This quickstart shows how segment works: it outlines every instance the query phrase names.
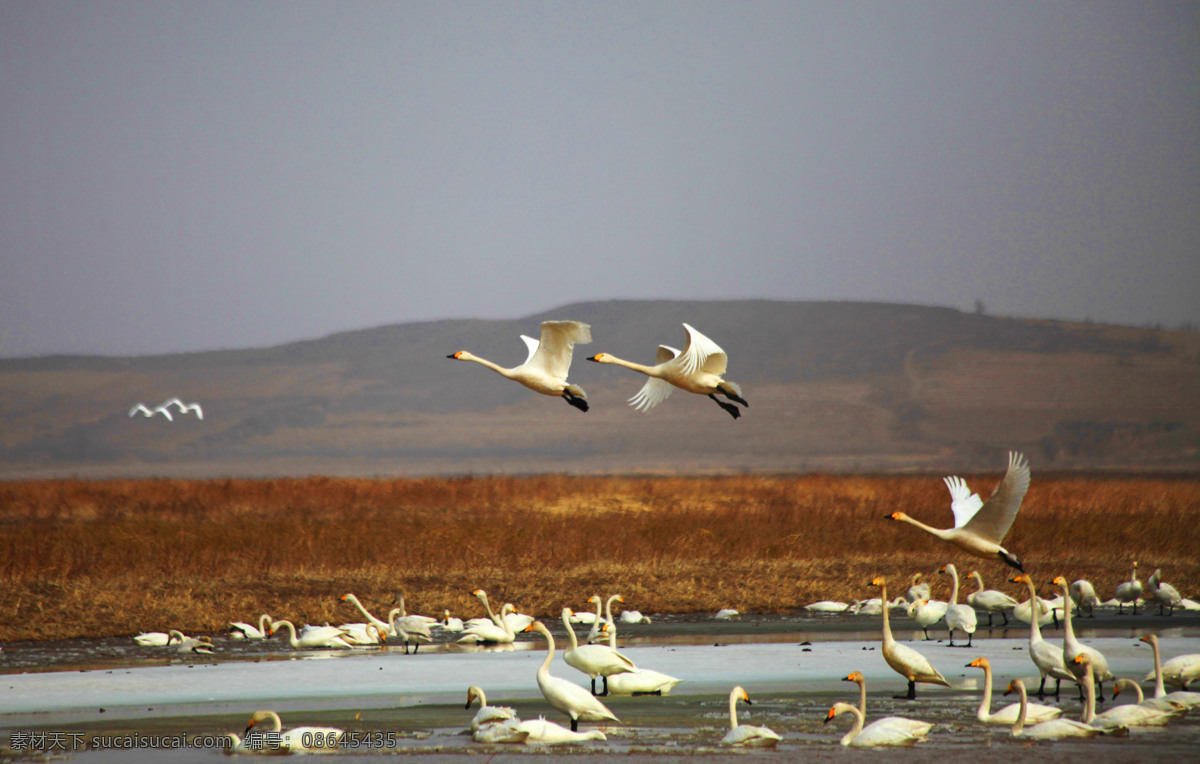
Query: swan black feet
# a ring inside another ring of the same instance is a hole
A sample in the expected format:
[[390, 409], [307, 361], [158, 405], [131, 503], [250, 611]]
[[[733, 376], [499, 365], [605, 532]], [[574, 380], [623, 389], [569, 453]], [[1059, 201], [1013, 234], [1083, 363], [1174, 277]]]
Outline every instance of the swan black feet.
[[734, 419], [738, 419], [741, 415], [741, 413], [737, 406], [718, 400], [715, 394], [710, 393], [708, 397], [713, 400], [716, 404], [730, 414]]
[[580, 398], [574, 395], [569, 391], [563, 390], [563, 397], [568, 404], [584, 412], [589, 411], [589, 406], [585, 399]]
[[893, 696], [894, 699], [911, 700], [916, 700], [915, 681], [910, 680], [908, 684], [908, 691], [907, 695], [897, 696]]

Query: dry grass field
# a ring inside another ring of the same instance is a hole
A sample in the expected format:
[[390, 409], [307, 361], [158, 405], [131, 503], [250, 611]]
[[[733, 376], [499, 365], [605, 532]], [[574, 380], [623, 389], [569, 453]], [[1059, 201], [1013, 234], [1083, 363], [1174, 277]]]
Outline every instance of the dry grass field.
[[[447, 608], [464, 617], [481, 614], [469, 591], [484, 587], [495, 603], [513, 601], [525, 612], [551, 616], [564, 605], [581, 608], [589, 594], [622, 593], [629, 607], [646, 612], [709, 612], [728, 605], [744, 611], [785, 612], [815, 600], [873, 597], [865, 582], [876, 573], [902, 580], [918, 570], [931, 575], [937, 595], [948, 594], [946, 577], [931, 574], [944, 563], [954, 561], [963, 575], [977, 567], [989, 586], [1019, 593], [1000, 562], [973, 559], [883, 515], [898, 508], [939, 527], [950, 521], [946, 489], [938, 477], [768, 476], [645, 478], [551, 476], [384, 480], [356, 479], [53, 481], [1, 482], [0, 641], [118, 635], [171, 628], [210, 633], [222, 631], [229, 620], [253, 620], [261, 611], [303, 622], [360, 620], [338, 597], [354, 591], [369, 609], [386, 612], [396, 591], [405, 592], [410, 611], [433, 614]], [[1200, 478], [1037, 475], [1007, 543], [1040, 583], [1058, 574], [1091, 580], [1106, 599], [1136, 558], [1145, 577], [1156, 567], [1187, 596], [1200, 592]], [[985, 498], [1000, 475], [966, 477]]]

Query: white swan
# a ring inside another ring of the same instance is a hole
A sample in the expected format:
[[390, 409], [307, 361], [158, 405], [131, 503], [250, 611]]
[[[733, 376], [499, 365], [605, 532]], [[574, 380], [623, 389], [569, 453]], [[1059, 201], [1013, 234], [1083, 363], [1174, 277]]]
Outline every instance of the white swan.
[[849, 607], [848, 603], [836, 601], [823, 600], [804, 606], [804, 609], [810, 612], [833, 613], [841, 613], [846, 612]]
[[141, 646], [165, 646], [177, 643], [182, 643], [186, 637], [179, 630], [171, 630], [168, 632], [142, 632], [133, 637], [135, 643]]
[[[990, 662], [982, 657], [974, 660], [966, 666], [981, 668], [984, 672], [984, 693], [977, 711], [977, 721], [986, 724], [1015, 725], [1021, 711], [1021, 703], [1010, 704], [994, 712], [990, 711], [993, 687], [993, 676]], [[1026, 703], [1026, 720], [1031, 724], [1038, 723], [1062, 716], [1062, 708], [1036, 703]]]
[[525, 731], [528, 735], [526, 743], [552, 745], [580, 742], [588, 740], [607, 740], [606, 735], [601, 730], [595, 729], [584, 731], [573, 731], [553, 722], [545, 720], [543, 716], [538, 719], [522, 721], [518, 725], [521, 730]]
[[1119, 678], [1114, 683], [1113, 699], [1116, 699], [1124, 688], [1131, 688], [1135, 695], [1135, 699], [1132, 703], [1111, 708], [1099, 716], [1110, 716], [1115, 719], [1125, 719], [1117, 726], [1162, 726], [1183, 716], [1187, 710], [1186, 706], [1165, 698], [1155, 699], [1146, 699], [1140, 686], [1129, 678]]
[[269, 633], [272, 617], [267, 614], [261, 614], [257, 626], [243, 622], [229, 622], [229, 637], [233, 639], [265, 639]]
[[153, 412], [143, 403], [139, 402], [129, 410], [128, 415], [130, 417], [134, 417], [139, 413], [148, 418], [153, 416]]
[[740, 614], [738, 610], [730, 608], [724, 608], [719, 610], [713, 617], [716, 620], [740, 620]]
[[1055, 739], [1070, 737], [1090, 738], [1101, 734], [1101, 730], [1076, 720], [1064, 718], [1057, 718], [1036, 724], [1025, 728], [1027, 701], [1026, 690], [1022, 679], [1012, 679], [1004, 695], [1014, 692], [1019, 693], [1019, 711], [1017, 720], [1013, 725], [1011, 730], [1013, 737], [1023, 737], [1036, 740]]
[[[608, 677], [606, 685], [609, 693], [615, 695], [668, 695], [673, 687], [682, 682], [682, 679], [660, 672], [642, 667], [638, 667], [631, 672], [618, 673]], [[606, 623], [601, 626], [602, 632], [608, 635], [610, 648], [617, 650], [616, 627]]]
[[[1146, 675], [1143, 681], [1147, 681], [1157, 672], [1160, 682], [1187, 690], [1189, 684], [1200, 679], [1200, 653], [1187, 654], [1176, 656], [1165, 663], [1158, 664], [1159, 658], [1158, 639], [1156, 635], [1148, 635], [1148, 637], [1143, 637], [1141, 641], [1149, 643], [1154, 648], [1156, 663], [1156, 670]], [[1157, 692], [1155, 697], [1161, 697]]]
[[198, 638], [190, 637], [185, 637], [180, 644], [176, 647], [176, 652], [181, 653], [214, 654], [214, 646], [210, 637], [203, 636]]
[[905, 595], [906, 600], [911, 603], [923, 599], [927, 600], [931, 599], [931, 590], [929, 582], [922, 582], [923, 574], [919, 572], [913, 574], [912, 578], [912, 582]]
[[446, 631], [455, 633], [463, 631], [465, 627], [464, 622], [459, 618], [451, 616], [449, 609], [444, 609], [443, 614], [443, 618], [438, 622], [442, 625], [439, 627]]
[[[1056, 678], [1055, 698], [1059, 696], [1062, 680], [1075, 681], [1075, 676], [1065, 668], [1063, 649], [1042, 639], [1038, 618], [1030, 619], [1029, 655], [1041, 674], [1041, 683], [1037, 693], [1040, 698], [1044, 697], [1047, 676]], [[1023, 574], [1010, 579], [1013, 583], [1024, 583], [1029, 591], [1029, 602], [1038, 602], [1034, 584], [1030, 576]]]
[[288, 640], [293, 649], [303, 649], [320, 647], [341, 648], [349, 648], [354, 646], [344, 638], [344, 632], [339, 628], [331, 626], [306, 626], [298, 637], [293, 622], [286, 620], [279, 620], [272, 623], [271, 628], [271, 636], [285, 627], [288, 633]]
[[683, 323], [688, 338], [682, 352], [669, 346], [659, 345], [656, 355], [656, 365], [648, 366], [623, 360], [607, 353], [599, 353], [587, 359], [591, 361], [621, 366], [647, 375], [649, 379], [637, 394], [628, 400], [638, 411], [648, 411], [666, 399], [675, 387], [693, 393], [707, 396], [735, 419], [740, 417], [741, 411], [732, 404], [721, 401], [716, 397], [718, 393], [743, 406], [749, 406], [737, 384], [722, 379], [727, 367], [727, 356], [721, 347], [686, 323]]
[[472, 737], [475, 742], [490, 744], [523, 744], [528, 742], [529, 731], [522, 728], [522, 722], [516, 718], [484, 725], [484, 726], [472, 731]]
[[1004, 592], [986, 589], [980, 573], [976, 570], [972, 570], [967, 577], [976, 581], [978, 587], [976, 591], [968, 595], [966, 599], [967, 604], [976, 609], [986, 611], [989, 621], [989, 628], [993, 626], [993, 616], [997, 613], [1001, 614], [1004, 619], [1004, 626], [1008, 625], [1008, 611], [1013, 609], [1019, 604], [1016, 599]]
[[1127, 729], [1131, 722], [1144, 717], [1140, 711], [1132, 711], [1137, 706], [1118, 706], [1098, 715], [1095, 710], [1095, 693], [1093, 689], [1095, 684], [1094, 669], [1091, 656], [1085, 653], [1080, 653], [1070, 663], [1084, 667], [1083, 683], [1086, 689], [1085, 707], [1082, 719], [1084, 723], [1097, 728], [1106, 734], [1127, 734]]
[[1134, 561], [1131, 568], [1130, 580], [1119, 584], [1116, 589], [1114, 598], [1118, 601], [1119, 613], [1123, 613], [1123, 605], [1132, 603], [1134, 615], [1137, 613], [1137, 603], [1143, 591], [1143, 585], [1137, 577], [1137, 569], [1138, 563]]
[[917, 622], [917, 625], [921, 627], [926, 641], [932, 640], [928, 633], [928, 628], [944, 618], [950, 603], [942, 601], [933, 601], [926, 599], [919, 599], [910, 604], [907, 610], [908, 616]]
[[[843, 678], [843, 681], [855, 682], [859, 688], [859, 702], [858, 709], [865, 721], [867, 710], [865, 678], [861, 672], [856, 671]], [[893, 725], [908, 729], [917, 729], [927, 723], [902, 717], [891, 716], [877, 721], [872, 726], [878, 724], [882, 726]], [[826, 722], [830, 721], [827, 716]]]
[[494, 616], [498, 623], [473, 622], [466, 626], [456, 642], [462, 644], [476, 644], [483, 643], [508, 644], [515, 641], [515, 633], [509, 621], [504, 617], [513, 606], [507, 603], [501, 608], [500, 616]]
[[1001, 545], [1016, 517], [1031, 480], [1028, 462], [1022, 454], [1010, 451], [1008, 470], [986, 503], [977, 504], [978, 497], [970, 492], [962, 478], [944, 478], [951, 492], [955, 526], [949, 529], [934, 528], [912, 518], [903, 512], [889, 513], [886, 518], [908, 523], [975, 556], [987, 559], [999, 556], [1006, 564], [1023, 571], [1020, 560]]
[[646, 616], [637, 610], [623, 610], [620, 614], [619, 619], [621, 623], [628, 624], [649, 624], [653, 622], [650, 617]]
[[953, 564], [946, 564], [938, 571], [950, 575], [952, 583], [951, 599], [946, 611], [945, 619], [949, 634], [949, 646], [954, 647], [953, 634], [956, 629], [962, 631], [968, 635], [968, 643], [966, 647], [971, 647], [971, 641], [977, 628], [977, 617], [975, 611], [971, 606], [958, 603], [959, 582], [956, 569]]
[[376, 617], [367, 610], [353, 593], [348, 593], [340, 596], [340, 601], [348, 603], [352, 605], [361, 613], [368, 623], [374, 624], [384, 635], [389, 636], [394, 634], [391, 624]]
[[[236, 735], [229, 735], [239, 752], [270, 753], [294, 753], [337, 749], [345, 736], [344, 730], [333, 727], [302, 726], [283, 731], [280, 717], [276, 712], [268, 710], [260, 710], [254, 712], [243, 734], [245, 739], [239, 740]], [[269, 732], [278, 734], [270, 737], [264, 736], [260, 745], [252, 746], [246, 745], [253, 729], [264, 722], [270, 722]]]
[[1094, 610], [1101, 604], [1090, 581], [1080, 579], [1072, 582], [1069, 591], [1070, 597], [1081, 613], [1094, 617]]
[[[1200, 692], [1175, 691], [1168, 694], [1165, 690], [1158, 638], [1154, 633], [1143, 637], [1139, 640], [1150, 645], [1153, 651], [1154, 663], [1154, 668], [1143, 681], [1148, 681], [1152, 676], [1155, 682], [1154, 699], [1165, 699], [1190, 709], [1200, 706]], [[1195, 665], [1200, 666], [1200, 654], [1194, 654], [1190, 657], [1195, 658]]]
[[864, 728], [865, 717], [862, 711], [849, 704], [838, 702], [829, 709], [825, 721], [827, 723], [843, 713], [851, 713], [855, 720], [851, 729], [840, 740], [842, 746], [859, 747], [910, 746], [924, 740], [934, 724], [898, 717], [887, 717], [876, 721]]
[[[882, 651], [884, 659], [892, 669], [908, 680], [908, 693], [904, 696], [897, 696], [898, 699], [916, 699], [915, 682], [931, 683], [949, 687], [949, 682], [936, 670], [925, 656], [906, 645], [895, 642], [889, 623], [889, 608], [884, 608], [882, 628]], [[871, 585], [881, 587], [881, 599], [886, 600], [886, 580], [878, 575], [872, 580]]]
[[1172, 615], [1175, 608], [1180, 606], [1182, 602], [1182, 597], [1178, 590], [1170, 584], [1161, 581], [1161, 569], [1157, 568], [1147, 580], [1147, 588], [1152, 597], [1160, 604], [1160, 615], [1163, 615], [1164, 608], [1169, 608], [1168, 615]]
[[[1075, 676], [1077, 682], [1083, 683], [1085, 671], [1084, 665], [1075, 659], [1081, 655], [1087, 656], [1089, 661], [1087, 670], [1093, 673], [1098, 686], [1098, 698], [1103, 701], [1103, 682], [1114, 678], [1106, 659], [1100, 651], [1080, 642], [1074, 634], [1071, 611], [1069, 607], [1064, 609], [1063, 657], [1066, 668]], [[1069, 584], [1063, 576], [1056, 576], [1051, 583], [1058, 585], [1065, 599], [1068, 594]], [[1081, 688], [1081, 698], [1083, 693], [1083, 688]]]
[[433, 640], [429, 624], [420, 616], [404, 616], [402, 607], [392, 608], [389, 614], [389, 625], [392, 632], [403, 641], [406, 655], [408, 654], [408, 646], [410, 642], [414, 643], [414, 655], [419, 649], [420, 643], [430, 644]]
[[[597, 607], [597, 618], [589, 631], [587, 642], [592, 643], [604, 643], [615, 641], [616, 625], [612, 612], [612, 602], [617, 601], [624, 604], [623, 596], [619, 594], [609, 595], [604, 604], [604, 618], [599, 618], [600, 610], [599, 597], [594, 595], [588, 602], [595, 600]], [[605, 634], [601, 633], [601, 629], [606, 623], [612, 626], [611, 638]]]
[[489, 622], [500, 628], [505, 628], [500, 620], [506, 621], [509, 628], [515, 633], [522, 631], [533, 622], [534, 618], [528, 615], [517, 613], [515, 607], [509, 604], [506, 611], [502, 606], [500, 616], [492, 611], [486, 592], [480, 588], [471, 592], [484, 606], [488, 618], [472, 618], [465, 623], [464, 630], [469, 630], [473, 627], [482, 625], [486, 627]]
[[190, 411], [195, 413], [199, 420], [203, 420], [203, 412], [201, 407], [198, 403], [186, 404], [178, 398], [173, 398], [161, 404], [160, 408], [169, 411], [171, 405], [178, 407], [180, 414], [185, 414]]
[[743, 747], [775, 747], [781, 739], [779, 735], [767, 727], [761, 726], [738, 724], [736, 705], [738, 701], [743, 701], [749, 705], [753, 705], [746, 691], [740, 686], [735, 686], [730, 693], [729, 700], [730, 729], [720, 742], [724, 745]]
[[568, 608], [562, 608], [562, 621], [566, 629], [569, 645], [562, 658], [568, 665], [591, 677], [591, 693], [596, 696], [595, 680], [597, 676], [603, 677], [603, 690], [599, 695], [607, 695], [609, 691], [609, 677], [615, 674], [627, 673], [637, 670], [634, 662], [614, 648], [606, 645], [594, 644], [580, 646], [570, 621], [572, 611]]
[[620, 721], [603, 703], [582, 687], [562, 678], [550, 674], [550, 666], [555, 654], [554, 638], [546, 626], [539, 621], [535, 621], [525, 631], [535, 631], [544, 636], [547, 642], [547, 654], [536, 675], [538, 686], [543, 695], [552, 706], [570, 717], [572, 731], [578, 731], [578, 721]]
[[515, 710], [510, 707], [500, 707], [488, 705], [485, 693], [482, 688], [473, 685], [468, 688], [467, 698], [465, 709], [470, 709], [474, 701], [478, 699], [480, 707], [470, 724], [472, 732], [478, 732], [484, 726], [501, 722], [518, 720]]
[[572, 406], [584, 412], [588, 411], [587, 396], [581, 387], [566, 382], [575, 344], [586, 344], [592, 341], [589, 324], [574, 321], [546, 321], [541, 324], [541, 341], [522, 335], [529, 351], [526, 361], [515, 368], [505, 368], [463, 350], [447, 356], [452, 359], [476, 362], [543, 395], [563, 398]]
[[405, 602], [405, 596], [401, 593], [396, 593], [394, 599], [394, 603], [398, 609], [400, 617], [404, 619], [406, 624], [422, 624], [426, 630], [434, 627], [441, 622], [439, 619], [429, 616], [407, 613]]

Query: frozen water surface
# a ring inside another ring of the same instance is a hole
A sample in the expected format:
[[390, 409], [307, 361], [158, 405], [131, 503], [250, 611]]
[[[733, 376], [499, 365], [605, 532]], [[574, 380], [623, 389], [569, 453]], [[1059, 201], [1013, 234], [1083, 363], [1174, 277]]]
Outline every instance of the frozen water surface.
[[[542, 640], [523, 641], [509, 649], [469, 649], [438, 643], [409, 656], [399, 648], [352, 651], [292, 651], [279, 641], [245, 642], [216, 638], [216, 656], [180, 656], [165, 648], [128, 648], [128, 640], [96, 640], [7, 646], [0, 659], [4, 692], [0, 694], [0, 727], [12, 755], [59, 754], [83, 761], [201, 761], [224, 755], [209, 737], [243, 730], [252, 710], [269, 707], [281, 713], [286, 726], [334, 724], [351, 732], [353, 747], [324, 756], [326, 760], [460, 759], [506, 761], [547, 753], [542, 746], [484, 746], [462, 734], [474, 712], [463, 709], [469, 684], [482, 685], [490, 703], [515, 706], [522, 717], [568, 722], [541, 698], [534, 676], [545, 654]], [[702, 754], [731, 755], [716, 745], [728, 726], [727, 695], [736, 683], [747, 688], [755, 705], [738, 707], [741, 722], [770, 726], [784, 738], [776, 752], [744, 752], [763, 760], [788, 760], [821, 752], [852, 762], [873, 752], [844, 750], [837, 743], [851, 722], [844, 716], [824, 726], [825, 712], [834, 700], [856, 700], [856, 687], [840, 679], [856, 669], [868, 678], [868, 719], [896, 713], [937, 723], [928, 741], [909, 751], [890, 751], [888, 761], [938, 758], [1009, 761], [1029, 744], [1012, 739], [1007, 728], [977, 725], [974, 716], [982, 688], [982, 671], [964, 666], [977, 656], [988, 657], [997, 677], [993, 708], [1015, 700], [999, 696], [1010, 677], [1023, 677], [1036, 688], [1036, 672], [1026, 653], [1026, 628], [979, 632], [971, 649], [949, 648], [945, 642], [912, 641], [952, 683], [951, 689], [918, 684], [918, 701], [895, 700], [907, 684], [886, 665], [879, 650], [878, 617], [767, 618], [725, 624], [695, 619], [657, 619], [653, 627], [624, 626], [622, 650], [639, 665], [685, 679], [666, 697], [611, 697], [603, 699], [623, 723], [599, 725], [610, 739], [553, 750], [581, 761], [619, 755], [665, 761]], [[1106, 655], [1115, 674], [1140, 680], [1152, 666], [1150, 649], [1136, 637], [1151, 630], [1160, 634], [1164, 656], [1200, 651], [1200, 617], [1100, 619], [1080, 635]], [[1140, 761], [1192, 755], [1200, 744], [1200, 714], [1157, 731], [1135, 730], [1129, 738], [1037, 744], [1038, 760]], [[588, 678], [563, 663], [560, 650], [551, 671], [587, 686]], [[1064, 687], [1060, 702], [1069, 716], [1079, 717], [1075, 687]], [[139, 741], [153, 747], [133, 751], [113, 747]], [[1061, 632], [1046, 630], [1047, 639], [1059, 640]], [[208, 747], [179, 748], [181, 740]], [[897, 630], [898, 638], [913, 638], [913, 632]]]

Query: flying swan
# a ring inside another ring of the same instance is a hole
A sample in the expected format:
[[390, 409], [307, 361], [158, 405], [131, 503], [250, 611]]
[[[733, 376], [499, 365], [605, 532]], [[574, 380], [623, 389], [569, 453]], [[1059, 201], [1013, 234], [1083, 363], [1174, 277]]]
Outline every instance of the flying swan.
[[715, 395], [719, 394], [744, 406], [749, 406], [737, 384], [723, 379], [727, 364], [727, 356], [721, 347], [686, 323], [683, 323], [687, 336], [687, 342], [682, 352], [669, 346], [659, 345], [655, 366], [648, 366], [623, 360], [607, 353], [599, 353], [587, 359], [591, 361], [622, 366], [651, 377], [636, 395], [628, 400], [638, 411], [648, 411], [666, 399], [675, 387], [700, 395], [706, 395], [736, 420], [742, 414], [736, 406], [719, 400]]
[[450, 354], [447, 358], [478, 363], [543, 395], [563, 398], [572, 406], [584, 412], [588, 411], [587, 396], [581, 387], [566, 382], [575, 344], [586, 344], [592, 341], [589, 324], [575, 321], [546, 321], [541, 324], [541, 341], [521, 335], [529, 350], [525, 363], [513, 368], [505, 368], [463, 350]]

